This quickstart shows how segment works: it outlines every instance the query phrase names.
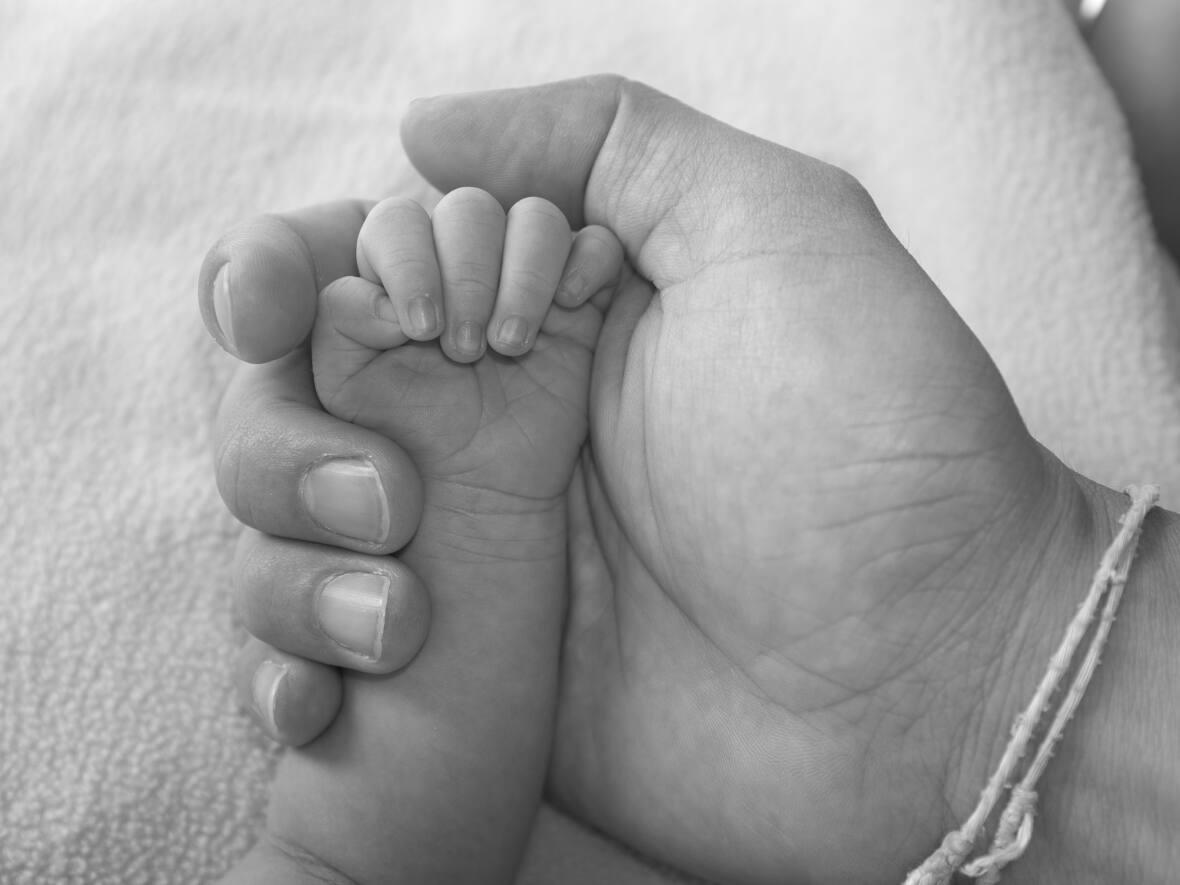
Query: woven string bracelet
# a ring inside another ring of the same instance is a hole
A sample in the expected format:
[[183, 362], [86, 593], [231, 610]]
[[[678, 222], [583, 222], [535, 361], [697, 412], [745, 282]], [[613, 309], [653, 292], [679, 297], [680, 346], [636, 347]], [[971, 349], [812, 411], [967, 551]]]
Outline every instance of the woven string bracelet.
[[[1068, 720], [1074, 712], [1096, 668], [1125, 585], [1143, 521], [1159, 498], [1159, 488], [1151, 485], [1126, 487], [1132, 504], [1120, 520], [1122, 527], [1101, 559], [1087, 595], [1071, 623], [1028, 707], [1017, 717], [1009, 743], [998, 766], [981, 795], [980, 801], [963, 826], [947, 835], [938, 849], [906, 878], [905, 885], [947, 885], [957, 871], [980, 880], [980, 885], [996, 885], [1004, 866], [1021, 856], [1031, 839], [1036, 798], [1035, 787]], [[1085, 656], [1025, 774], [1010, 791], [1008, 804], [999, 818], [994, 839], [987, 853], [973, 860], [967, 861], [1005, 786], [1009, 784], [1042, 716], [1048, 711], [1050, 698], [1070, 667], [1071, 658], [1093, 623], [1102, 599], [1106, 601]]]

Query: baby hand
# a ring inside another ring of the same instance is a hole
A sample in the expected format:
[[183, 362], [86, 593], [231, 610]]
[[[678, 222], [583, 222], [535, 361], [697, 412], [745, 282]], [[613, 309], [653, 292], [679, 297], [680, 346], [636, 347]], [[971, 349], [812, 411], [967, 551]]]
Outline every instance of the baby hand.
[[317, 393], [327, 411], [387, 435], [405, 448], [428, 480], [460, 480], [469, 487], [528, 497], [551, 497], [563, 492], [585, 434], [589, 371], [606, 299], [589, 300], [612, 287], [621, 270], [622, 248], [610, 230], [592, 225], [572, 236], [562, 212], [543, 198], [525, 198], [506, 213], [492, 195], [472, 187], [447, 193], [431, 215], [414, 201], [392, 198], [375, 206], [358, 237], [357, 262], [361, 276], [339, 279], [324, 290], [313, 335], [312, 353]]

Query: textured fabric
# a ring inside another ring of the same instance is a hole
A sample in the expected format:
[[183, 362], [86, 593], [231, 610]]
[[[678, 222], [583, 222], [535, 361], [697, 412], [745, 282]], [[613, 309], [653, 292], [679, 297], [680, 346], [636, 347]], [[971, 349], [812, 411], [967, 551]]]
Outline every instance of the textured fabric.
[[893, 227], [995, 355], [1034, 434], [1076, 467], [1107, 483], [1158, 482], [1173, 505], [1180, 487], [1176, 275], [1154, 245], [1118, 111], [1058, 0], [990, 2], [708, 2], [609, 0], [581, 4], [436, 0], [326, 2], [130, 0], [0, 1], [0, 305], [0, 562], [0, 881], [13, 884], [205, 882], [247, 849], [263, 809], [273, 752], [236, 710], [229, 681], [233, 636], [228, 587], [234, 527], [213, 490], [208, 450], [212, 414], [233, 367], [204, 334], [195, 311], [195, 277], [204, 250], [227, 226], [254, 213], [343, 196], [379, 196], [399, 177], [399, 111], [415, 95], [536, 82], [610, 69], [646, 81], [731, 123], [847, 167], [867, 184]]

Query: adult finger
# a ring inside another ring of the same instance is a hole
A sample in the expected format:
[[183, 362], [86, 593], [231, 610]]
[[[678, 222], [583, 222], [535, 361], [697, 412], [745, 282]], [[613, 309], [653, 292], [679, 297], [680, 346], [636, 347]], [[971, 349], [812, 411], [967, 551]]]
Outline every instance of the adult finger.
[[430, 599], [420, 580], [409, 568], [393, 557], [368, 555], [281, 539], [249, 531], [242, 534], [235, 563], [235, 596], [239, 613], [248, 631], [262, 641], [300, 657], [364, 672], [384, 674], [404, 667], [415, 656], [427, 637], [430, 617]]
[[401, 448], [379, 433], [343, 421], [324, 412], [314, 391], [308, 351], [303, 348], [267, 365], [243, 367], [231, 382], [218, 413], [215, 430], [215, 471], [219, 491], [229, 510], [242, 522], [268, 534], [311, 541], [369, 553], [389, 553], [405, 545], [417, 529], [422, 507], [422, 483], [415, 465]]
[[336, 717], [342, 698], [341, 675], [335, 668], [287, 654], [251, 636], [238, 652], [234, 673], [234, 685], [240, 705], [271, 738], [288, 746], [297, 747], [309, 742], [325, 730]]
[[205, 257], [199, 276], [198, 295], [201, 312], [208, 330], [224, 349], [246, 362], [259, 363], [277, 359], [301, 344], [312, 328], [318, 292], [337, 277], [357, 274], [356, 247], [358, 234], [372, 203], [363, 200], [349, 200], [319, 205], [292, 212], [262, 216], [237, 226], [220, 238]]
[[402, 140], [410, 159], [426, 178], [442, 190], [461, 184], [483, 187], [508, 207], [529, 194], [544, 197], [557, 204], [575, 229], [589, 223], [602, 224], [617, 233], [632, 263], [661, 290], [713, 263], [781, 252], [788, 247], [821, 249], [814, 237], [837, 237], [842, 227], [878, 217], [866, 195], [850, 176], [832, 166], [731, 128], [648, 87], [613, 76], [599, 76], [529, 88], [437, 97], [414, 102], [403, 119]]

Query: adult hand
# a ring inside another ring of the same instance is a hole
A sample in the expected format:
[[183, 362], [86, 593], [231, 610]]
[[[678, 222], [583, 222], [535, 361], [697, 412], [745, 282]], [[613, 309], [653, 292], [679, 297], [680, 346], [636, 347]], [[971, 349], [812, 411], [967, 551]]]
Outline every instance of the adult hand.
[[[534, 193], [558, 203], [572, 223], [602, 223], [618, 233], [634, 270], [617, 293], [595, 355], [590, 440], [571, 494], [571, 608], [567, 624], [550, 791], [579, 817], [641, 850], [703, 876], [729, 881], [896, 881], [970, 810], [1018, 707], [1047, 659], [1045, 634], [1055, 637], [1072, 600], [1042, 603], [1044, 587], [1085, 586], [1089, 554], [1107, 523], [1105, 497], [1067, 471], [1029, 437], [988, 355], [884, 224], [864, 190], [841, 170], [721, 125], [645, 87], [608, 76], [524, 90], [431, 99], [412, 106], [402, 136], [414, 164], [438, 188], [479, 185], [509, 204]], [[233, 311], [234, 339], [267, 342], [265, 291], [254, 319]], [[273, 441], [222, 430], [224, 449], [265, 461]], [[293, 331], [258, 349], [270, 357], [295, 341]], [[273, 520], [264, 529], [290, 535], [290, 527]], [[320, 452], [344, 439], [325, 435]], [[312, 642], [295, 650], [319, 657]], [[268, 593], [245, 585], [245, 598]]]
[[[332, 664], [375, 673], [389, 673], [408, 662], [424, 642], [429, 625], [429, 599], [415, 581], [394, 582], [388, 611], [382, 613], [381, 655], [372, 660], [348, 651], [351, 632], [372, 635], [365, 608], [345, 593], [320, 593], [330, 577], [350, 572], [389, 571], [384, 556], [403, 547], [416, 530], [421, 513], [422, 485], [416, 468], [401, 448], [382, 435], [338, 420], [323, 411], [316, 396], [305, 341], [311, 329], [319, 289], [337, 277], [356, 274], [356, 239], [371, 203], [344, 201], [253, 220], [226, 234], [206, 256], [199, 283], [201, 309], [211, 333], [228, 351], [253, 364], [241, 368], [227, 392], [217, 415], [215, 464], [218, 489], [231, 512], [249, 528], [240, 539], [235, 565], [238, 609], [253, 638], [239, 653], [235, 679], [240, 697], [271, 736], [294, 747], [313, 739], [332, 721], [340, 702], [340, 678]], [[420, 200], [432, 199], [424, 182], [415, 191]], [[265, 642], [271, 636], [281, 639], [286, 654]]]

